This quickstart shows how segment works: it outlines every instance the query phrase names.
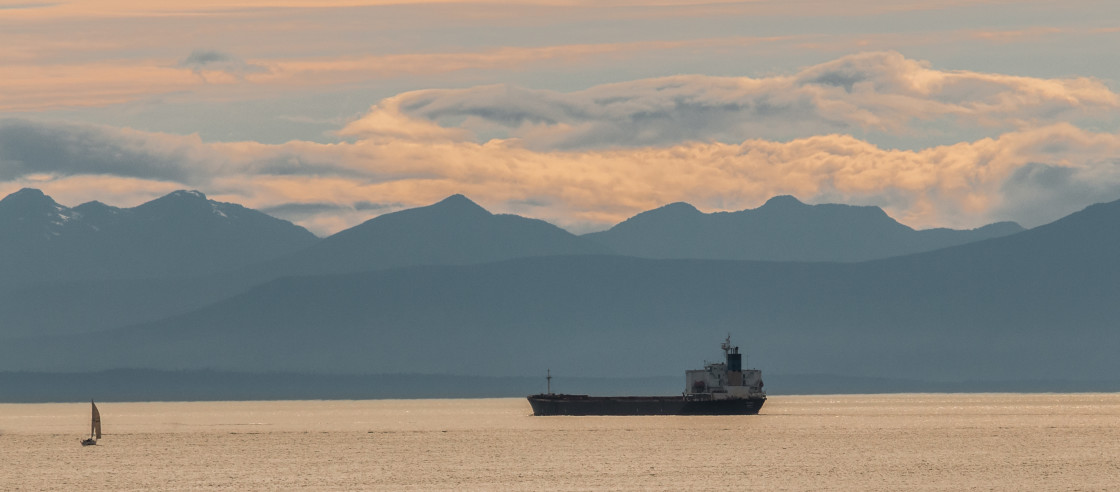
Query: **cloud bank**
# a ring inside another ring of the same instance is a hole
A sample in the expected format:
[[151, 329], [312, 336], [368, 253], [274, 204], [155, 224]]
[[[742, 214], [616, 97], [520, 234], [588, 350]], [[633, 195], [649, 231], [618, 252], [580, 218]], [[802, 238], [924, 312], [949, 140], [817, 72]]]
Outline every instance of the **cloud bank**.
[[[464, 193], [493, 210], [539, 217], [580, 232], [604, 228], [639, 212], [671, 202], [688, 201], [707, 211], [749, 209], [778, 194], [792, 194], [806, 201], [881, 205], [898, 220], [915, 227], [974, 227], [991, 221], [1011, 219], [1031, 226], [1055, 219], [1093, 202], [1120, 198], [1120, 135], [1089, 132], [1064, 123], [987, 139], [913, 151], [884, 149], [847, 135], [823, 135], [783, 142], [751, 139], [738, 144], [692, 142], [663, 147], [542, 152], [497, 139], [482, 144], [465, 141], [422, 142], [365, 140], [340, 144], [293, 143], [278, 145], [247, 143], [204, 143], [188, 137], [35, 125], [24, 122], [7, 122], [0, 126], [0, 168], [5, 176], [0, 193], [9, 193], [23, 186], [37, 186], [66, 204], [97, 199], [128, 207], [178, 188], [197, 188], [214, 197], [277, 213], [321, 234], [332, 233], [381, 213], [432, 203], [452, 193]], [[63, 134], [71, 147], [64, 153], [34, 155], [34, 149], [46, 149]], [[13, 134], [21, 136], [22, 145], [11, 146]], [[40, 126], [39, 131], [29, 132], [27, 126]]]
[[[338, 132], [345, 140], [327, 144], [296, 140], [281, 144], [250, 142], [207, 142], [194, 135], [181, 136], [112, 127], [0, 119], [0, 194], [33, 185], [71, 206], [93, 199], [128, 207], [180, 188], [199, 189], [214, 198], [268, 211], [326, 235], [386, 212], [429, 204], [455, 193], [465, 194], [491, 210], [541, 218], [578, 232], [605, 228], [639, 212], [679, 200], [707, 211], [752, 209], [776, 194], [791, 194], [805, 201], [879, 205], [901, 222], [916, 227], [974, 227], [998, 220], [1014, 220], [1033, 227], [1097, 202], [1120, 199], [1120, 132], [1106, 126], [1118, 103], [1116, 94], [1094, 79], [1044, 79], [937, 69], [894, 53], [866, 53], [805, 68], [793, 74], [763, 78], [684, 76], [639, 80], [566, 93], [502, 86], [407, 92], [382, 100]], [[905, 148], [883, 145], [860, 133], [906, 140], [932, 122], [982, 129], [992, 136]], [[199, 65], [230, 61], [199, 55]]]
[[[696, 141], [736, 142], [753, 138], [784, 140], [817, 134], [858, 133], [874, 138], [889, 135], [894, 143], [914, 139], [924, 144], [932, 133], [950, 141], [959, 141], [963, 132], [997, 135], [1002, 132], [1067, 121], [1101, 122], [1115, 120], [1114, 111], [1120, 108], [1120, 97], [1101, 82], [1090, 78], [1044, 79], [960, 71], [941, 71], [895, 52], [875, 52], [848, 56], [804, 69], [792, 75], [761, 78], [686, 75], [602, 85], [569, 94], [499, 85], [450, 90], [425, 90], [400, 94], [374, 107], [369, 114], [345, 127], [340, 134], [362, 138], [397, 137], [398, 127], [418, 127], [422, 120], [456, 132], [471, 131], [477, 141], [496, 137], [517, 139], [527, 147], [542, 150], [650, 146]], [[438, 132], [431, 125], [427, 133]]]

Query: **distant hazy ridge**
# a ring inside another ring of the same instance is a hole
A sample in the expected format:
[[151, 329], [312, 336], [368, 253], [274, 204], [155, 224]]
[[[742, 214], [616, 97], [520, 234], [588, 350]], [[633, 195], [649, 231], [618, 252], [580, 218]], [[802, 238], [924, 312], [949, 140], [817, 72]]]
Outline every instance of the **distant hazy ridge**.
[[[1119, 202], [1097, 205], [1046, 226], [998, 238], [969, 242], [1018, 230], [1016, 225], [998, 225], [971, 231], [912, 231], [871, 208], [807, 205], [781, 197], [752, 212], [774, 214], [773, 207], [795, 210], [786, 234], [769, 234], [794, 245], [797, 238], [840, 238], [838, 224], [858, 224], [860, 240], [874, 236], [876, 222], [896, 230], [886, 236], [938, 238], [881, 241], [922, 250], [937, 242], [969, 244], [860, 263], [765, 262], [691, 259], [641, 259], [612, 254], [641, 233], [613, 240], [608, 233], [629, 229], [641, 215], [603, 233], [578, 237], [541, 221], [491, 214], [459, 195], [432, 206], [383, 216], [305, 247], [207, 277], [39, 285], [12, 289], [6, 298], [30, 301], [59, 289], [83, 310], [56, 309], [57, 297], [38, 311], [9, 304], [2, 313], [6, 335], [51, 334], [8, 341], [0, 349], [0, 370], [81, 371], [118, 368], [205, 369], [236, 371], [370, 374], [393, 373], [528, 376], [547, 368], [572, 377], [639, 377], [677, 374], [719, 354], [715, 344], [729, 332], [748, 352], [748, 364], [775, 373], [945, 381], [1100, 380], [1117, 373], [1115, 320], [1120, 319]], [[112, 319], [115, 311], [128, 311], [132, 293], [144, 299], [146, 321], [136, 325], [101, 324], [112, 331], [81, 336], [80, 318]], [[689, 223], [699, 237], [726, 237], [773, 253], [779, 246], [759, 246], [758, 234], [719, 233], [723, 218], [747, 217], [747, 210]], [[857, 242], [847, 238], [831, 253], [803, 247], [804, 259], [861, 260]], [[718, 248], [700, 240], [697, 247], [671, 246], [683, 256], [719, 255]], [[669, 253], [648, 248], [626, 254], [658, 257]], [[679, 229], [667, 228], [664, 237], [689, 237]], [[758, 217], [741, 222], [762, 231]], [[643, 225], [642, 234], [656, 236], [657, 228]], [[98, 298], [107, 300], [113, 310], [99, 308]]]
[[704, 214], [687, 203], [675, 203], [637, 215], [606, 231], [584, 235], [622, 254], [651, 258], [674, 259], [684, 258], [787, 261], [864, 261], [927, 251], [1016, 233], [1024, 230], [1016, 223], [1002, 222], [971, 230], [933, 229], [917, 231], [895, 221], [877, 207], [861, 207], [835, 204], [807, 205], [790, 196], [774, 197], [758, 209]]

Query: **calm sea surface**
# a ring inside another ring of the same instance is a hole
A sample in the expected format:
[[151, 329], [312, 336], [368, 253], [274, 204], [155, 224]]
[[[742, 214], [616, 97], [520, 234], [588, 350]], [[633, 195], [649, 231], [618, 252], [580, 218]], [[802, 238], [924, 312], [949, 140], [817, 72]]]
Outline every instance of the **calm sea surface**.
[[0, 490], [79, 489], [136, 490], [273, 489], [450, 490], [844, 490], [936, 489], [941, 490], [1120, 490], [1120, 394], [911, 394], [771, 397], [759, 416], [699, 417], [533, 417], [525, 399], [138, 403], [100, 403], [104, 435], [98, 446], [82, 448], [78, 441], [89, 432], [89, 404], [0, 404]]

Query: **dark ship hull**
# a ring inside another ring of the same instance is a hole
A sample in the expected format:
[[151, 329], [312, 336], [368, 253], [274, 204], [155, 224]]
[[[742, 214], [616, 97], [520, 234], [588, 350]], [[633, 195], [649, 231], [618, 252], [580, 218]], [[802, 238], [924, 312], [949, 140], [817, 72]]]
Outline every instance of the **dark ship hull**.
[[764, 396], [728, 399], [687, 398], [683, 396], [594, 397], [585, 395], [540, 394], [527, 397], [536, 416], [568, 415], [579, 416], [612, 415], [753, 415], [758, 413], [766, 399]]

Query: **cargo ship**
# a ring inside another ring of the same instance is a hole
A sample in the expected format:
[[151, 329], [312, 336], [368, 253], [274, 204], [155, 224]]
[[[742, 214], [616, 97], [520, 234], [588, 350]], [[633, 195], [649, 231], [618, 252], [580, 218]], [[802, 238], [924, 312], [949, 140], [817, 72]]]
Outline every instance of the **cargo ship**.
[[737, 347], [732, 345], [729, 337], [720, 345], [725, 355], [724, 362], [705, 364], [704, 369], [685, 371], [685, 389], [680, 396], [596, 396], [552, 393], [550, 387], [551, 375], [549, 375], [548, 393], [527, 396], [535, 416], [573, 415], [578, 416], [606, 415], [757, 415], [766, 399], [760, 369], [742, 369], [742, 355]]

